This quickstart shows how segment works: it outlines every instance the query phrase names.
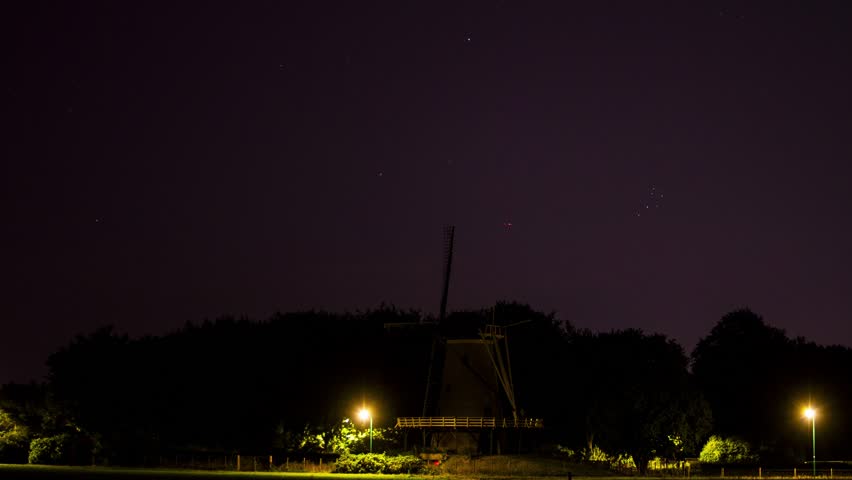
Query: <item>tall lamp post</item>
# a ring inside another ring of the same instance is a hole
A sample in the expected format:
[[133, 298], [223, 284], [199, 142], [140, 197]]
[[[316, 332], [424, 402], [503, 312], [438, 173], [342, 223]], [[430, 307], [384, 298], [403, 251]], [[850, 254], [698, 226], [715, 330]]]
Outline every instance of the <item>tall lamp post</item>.
[[359, 411], [359, 418], [363, 421], [369, 420], [369, 452], [372, 453], [373, 435], [373, 419], [368, 409], [364, 408]]
[[815, 420], [816, 414], [815, 410], [811, 407], [807, 407], [804, 412], [805, 416], [806, 417], [811, 420], [812, 424], [812, 466], [813, 476], [816, 477], [815, 452]]

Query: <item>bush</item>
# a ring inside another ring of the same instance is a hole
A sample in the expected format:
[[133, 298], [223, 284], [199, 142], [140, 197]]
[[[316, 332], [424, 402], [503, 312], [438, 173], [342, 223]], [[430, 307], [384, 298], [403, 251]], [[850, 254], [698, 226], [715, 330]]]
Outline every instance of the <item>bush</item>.
[[621, 472], [632, 471], [636, 469], [632, 456], [624, 453], [614, 454], [609, 454], [605, 452], [596, 445], [592, 446], [591, 450], [585, 447], [578, 451], [559, 445], [556, 447], [558, 455], [566, 457], [569, 461], [581, 463], [590, 463], [600, 465], [604, 465], [613, 470]]
[[65, 461], [70, 443], [70, 436], [66, 433], [53, 436], [33, 439], [30, 444], [29, 458], [28, 460], [30, 464], [45, 464], [54, 465], [62, 463], [66, 463]]
[[425, 466], [425, 462], [417, 456], [409, 455], [405, 455], [391, 456], [383, 454], [371, 454], [370, 453], [353, 455], [349, 454], [342, 455], [335, 461], [335, 473], [372, 473], [395, 474], [412, 474], [421, 473]]
[[0, 463], [26, 463], [28, 454], [29, 438], [28, 430], [26, 427], [16, 424], [8, 414], [0, 410]]
[[751, 452], [750, 446], [746, 441], [736, 438], [723, 438], [712, 435], [700, 452], [699, 459], [702, 463], [717, 464], [745, 464], [757, 462], [757, 455]]

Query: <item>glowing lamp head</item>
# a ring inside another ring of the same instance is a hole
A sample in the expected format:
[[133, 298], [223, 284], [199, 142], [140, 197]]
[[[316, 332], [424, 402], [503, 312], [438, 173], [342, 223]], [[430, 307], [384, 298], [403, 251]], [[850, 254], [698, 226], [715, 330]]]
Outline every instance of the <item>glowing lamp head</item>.
[[813, 419], [815, 417], [816, 413], [814, 409], [810, 407], [809, 407], [805, 409], [804, 413], [805, 417], [809, 419]]
[[368, 410], [366, 409], [361, 409], [358, 413], [359, 418], [363, 421], [365, 421], [369, 419], [370, 418], [370, 414]]

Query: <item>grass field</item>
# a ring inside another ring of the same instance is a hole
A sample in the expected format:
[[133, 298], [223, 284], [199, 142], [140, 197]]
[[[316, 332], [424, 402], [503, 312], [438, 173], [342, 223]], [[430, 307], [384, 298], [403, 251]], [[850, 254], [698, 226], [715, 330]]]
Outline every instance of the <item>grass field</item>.
[[176, 469], [143, 469], [103, 467], [73, 467], [30, 465], [18, 465], [0, 464], [0, 479], [41, 480], [163, 480], [246, 480], [250, 478], [267, 479], [283, 477], [294, 480], [339, 480], [343, 479], [352, 480], [447, 480], [446, 476], [427, 477], [423, 476], [367, 474], [346, 474], [287, 472], [289, 473], [268, 472], [203, 471]]
[[[751, 480], [783, 480], [812, 480], [812, 476], [801, 473], [794, 477], [792, 471], [768, 471], [760, 478], [756, 472], [732, 472], [728, 475], [693, 475], [688, 477], [650, 472], [647, 477], [621, 476], [605, 469], [573, 464], [558, 464], [554, 461], [533, 465], [516, 458], [511, 460], [512, 466], [502, 466], [497, 462], [510, 461], [506, 459], [480, 461], [476, 464], [462, 459], [449, 463], [440, 475], [337, 474], [322, 472], [246, 472], [175, 469], [101, 467], [79, 467], [0, 464], [0, 479], [21, 480], [247, 480], [251, 479], [268, 480], [275, 478], [286, 480], [569, 480], [566, 472], [570, 471], [574, 479], [595, 480], [636, 480], [643, 478], [670, 480], [681, 478], [692, 480], [721, 480], [728, 479]], [[818, 472], [818, 478], [824, 480], [852, 479], [848, 471], [830, 472]]]
[[463, 456], [452, 456], [441, 465], [441, 473], [450, 475], [454, 477], [489, 478], [512, 477], [546, 477], [562, 479], [566, 479], [570, 471], [572, 476], [595, 477], [604, 477], [618, 475], [606, 467], [598, 465], [571, 463], [556, 458], [522, 455], [501, 455], [497, 456], [485, 456], [474, 458]]
[[[246, 480], [250, 479], [269, 480], [276, 478], [284, 480], [487, 480], [567, 480], [567, 476], [551, 475], [547, 476], [533, 475], [518, 472], [510, 475], [479, 472], [474, 474], [470, 472], [446, 473], [438, 475], [337, 474], [318, 472], [247, 472], [136, 468], [98, 467], [74, 467], [0, 464], [0, 479], [21, 480]], [[651, 473], [646, 477], [608, 475], [600, 471], [573, 471], [573, 478], [591, 480], [637, 480], [641, 478], [664, 480], [683, 479], [688, 478], [668, 475], [661, 476]], [[689, 476], [688, 480], [721, 480], [725, 479], [758, 480], [757, 475], [705, 476]], [[812, 480], [812, 477], [800, 475], [796, 477], [789, 475], [762, 476], [766, 480]], [[833, 479], [852, 479], [849, 475], [834, 475]], [[819, 475], [820, 479], [827, 480], [833, 477]]]

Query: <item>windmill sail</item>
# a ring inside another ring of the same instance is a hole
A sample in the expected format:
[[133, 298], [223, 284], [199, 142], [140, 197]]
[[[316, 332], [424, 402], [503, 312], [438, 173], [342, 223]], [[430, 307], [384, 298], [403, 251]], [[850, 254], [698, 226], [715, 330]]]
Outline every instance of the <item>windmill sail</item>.
[[454, 239], [454, 226], [447, 226], [444, 230], [444, 263], [442, 292], [439, 315], [438, 326], [433, 335], [426, 389], [424, 399], [422, 417], [435, 416], [442, 380], [442, 371], [444, 367], [445, 348], [444, 341], [440, 335], [440, 330], [446, 320], [446, 310], [451, 270]]

